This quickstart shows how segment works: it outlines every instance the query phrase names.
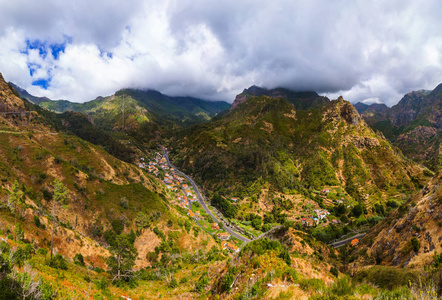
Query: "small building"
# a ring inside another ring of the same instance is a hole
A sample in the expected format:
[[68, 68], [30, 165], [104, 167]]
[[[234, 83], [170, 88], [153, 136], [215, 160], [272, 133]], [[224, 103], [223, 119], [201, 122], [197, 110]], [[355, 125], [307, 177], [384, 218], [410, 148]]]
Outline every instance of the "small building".
[[334, 224], [341, 224], [341, 221], [337, 219], [333, 219], [331, 222]]
[[225, 241], [221, 241], [221, 246], [222, 250], [227, 250], [228, 249], [227, 246], [228, 243]]
[[236, 202], [238, 202], [239, 199], [235, 197], [233, 197], [232, 196], [231, 201]]
[[359, 241], [358, 239], [354, 239], [351, 241], [351, 245], [354, 246], [358, 245]]
[[239, 247], [238, 247], [234, 244], [230, 242], [228, 243], [227, 244], [227, 249], [228, 249], [234, 253], [240, 252], [239, 251]]
[[326, 210], [320, 209], [316, 209], [318, 210], [314, 210], [314, 211], [318, 218], [322, 220], [326, 218], [330, 213]]
[[220, 228], [219, 224], [215, 222], [215, 223], [212, 224], [212, 229], [215, 230], [219, 230]]
[[313, 227], [314, 225], [314, 223], [313, 219], [309, 218], [302, 218], [301, 220], [301, 224], [304, 226], [309, 227]]
[[220, 240], [224, 241], [222, 240], [226, 240], [230, 239], [230, 234], [226, 232], [221, 232], [217, 234], [217, 236]]
[[240, 252], [239, 251], [239, 247], [237, 247], [234, 243], [223, 241], [221, 241], [221, 246], [222, 250], [228, 250], [234, 253]]

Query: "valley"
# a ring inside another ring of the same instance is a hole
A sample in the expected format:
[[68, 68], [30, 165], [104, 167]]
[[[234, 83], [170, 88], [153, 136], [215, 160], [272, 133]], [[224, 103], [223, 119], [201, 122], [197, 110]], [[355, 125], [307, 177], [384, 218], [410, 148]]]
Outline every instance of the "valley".
[[[39, 99], [0, 80], [2, 109], [0, 116], [0, 199], [0, 247], [1, 255], [0, 284], [12, 293], [26, 290], [20, 278], [38, 282], [33, 292], [36, 299], [389, 299], [394, 295], [411, 297], [424, 290], [416, 284], [418, 276], [433, 279], [438, 269], [439, 233], [440, 171], [415, 162], [390, 143], [390, 136], [375, 128], [366, 110], [360, 114], [352, 104], [341, 97], [332, 101], [314, 92], [295, 92], [285, 89], [267, 90], [253, 86], [237, 96], [232, 107], [184, 97], [170, 97], [154, 91], [122, 90], [113, 95], [82, 104]], [[383, 276], [397, 277], [391, 285], [379, 283]]]

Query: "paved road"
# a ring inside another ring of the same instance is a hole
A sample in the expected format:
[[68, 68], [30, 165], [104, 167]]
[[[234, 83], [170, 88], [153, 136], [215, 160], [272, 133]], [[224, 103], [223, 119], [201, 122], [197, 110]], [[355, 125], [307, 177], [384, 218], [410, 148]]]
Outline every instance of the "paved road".
[[330, 244], [331, 245], [336, 248], [343, 246], [348, 243], [352, 241], [353, 239], [357, 239], [359, 240], [365, 236], [367, 234], [365, 233], [361, 233], [349, 238]]
[[188, 180], [192, 185], [198, 198], [198, 200], [200, 204], [206, 212], [207, 214], [211, 216], [215, 223], [223, 223], [224, 230], [226, 231], [233, 236], [246, 243], [250, 242], [251, 240], [237, 233], [230, 228], [224, 221], [220, 221], [209, 209], [206, 204], [196, 184], [191, 177], [190, 177], [182, 172], [170, 162], [167, 151], [165, 147], [161, 147], [162, 149], [163, 155], [166, 159], [168, 165], [172, 168], [179, 174]]

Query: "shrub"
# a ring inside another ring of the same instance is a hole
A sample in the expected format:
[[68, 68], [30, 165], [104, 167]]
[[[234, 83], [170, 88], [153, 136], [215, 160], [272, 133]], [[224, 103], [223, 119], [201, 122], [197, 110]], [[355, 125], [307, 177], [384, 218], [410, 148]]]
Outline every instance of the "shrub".
[[61, 254], [56, 254], [48, 263], [49, 266], [53, 268], [59, 269], [66, 270], [68, 269], [67, 264], [64, 258]]
[[2, 241], [0, 243], [0, 253], [9, 253], [10, 249], [10, 245], [6, 242]]
[[48, 252], [48, 250], [43, 248], [39, 248], [37, 251], [37, 254], [44, 255], [46, 255]]
[[397, 287], [408, 285], [409, 281], [413, 281], [418, 277], [414, 272], [403, 269], [399, 269], [394, 267], [382, 266], [374, 266], [369, 269], [365, 269], [355, 274], [354, 279], [361, 281], [363, 280], [373, 284], [383, 289], [389, 289], [391, 290]]
[[107, 243], [111, 246], [115, 245], [117, 236], [115, 232], [111, 230], [108, 230], [104, 232], [103, 236]]
[[147, 261], [151, 263], [152, 265], [157, 263], [159, 255], [158, 253], [154, 252], [148, 252], [146, 255], [146, 257]]
[[338, 277], [339, 273], [337, 269], [338, 268], [332, 267], [331, 266], [330, 271], [335, 277]]
[[171, 288], [176, 288], [178, 285], [178, 283], [176, 279], [174, 278], [169, 282], [168, 287]]
[[155, 227], [153, 230], [154, 233], [163, 240], [167, 239], [166, 238], [165, 234], [160, 230], [157, 228], [159, 227]]
[[119, 203], [122, 208], [127, 209], [129, 208], [128, 199], [127, 201], [126, 197], [122, 197], [120, 200], [120, 203]]
[[23, 247], [20, 247], [16, 249], [12, 255], [12, 256], [11, 260], [13, 264], [17, 265], [20, 267], [22, 266], [27, 257], [26, 252]]
[[6, 274], [11, 272], [12, 268], [11, 267], [10, 261], [6, 258], [4, 256], [0, 255], [0, 278], [2, 274]]
[[38, 216], [34, 215], [33, 217], [34, 221], [34, 225], [35, 224], [37, 228], [40, 228], [41, 224], [40, 220]]
[[199, 293], [203, 291], [203, 290], [207, 285], [209, 282], [208, 272], [204, 272], [198, 280], [196, 284], [195, 285], [195, 291]]
[[120, 219], [115, 219], [111, 224], [113, 228], [117, 235], [119, 235], [123, 232], [124, 228], [124, 224], [122, 220]]
[[311, 279], [304, 279], [300, 281], [300, 287], [305, 291], [310, 291], [315, 292], [320, 290], [324, 290], [326, 287], [325, 282], [319, 279], [313, 278]]
[[420, 248], [420, 241], [415, 237], [414, 236], [411, 240], [411, 244], [414, 251], [414, 252], [418, 252]]
[[230, 291], [231, 287], [232, 284], [235, 278], [236, 277], [232, 274], [228, 273], [228, 274], [224, 276], [222, 280], [221, 287], [223, 291]]
[[292, 282], [296, 282], [298, 279], [298, 275], [295, 269], [291, 268], [287, 268], [282, 275], [283, 278]]
[[81, 266], [85, 266], [84, 259], [83, 255], [81, 253], [77, 253], [77, 255], [76, 253], [73, 259], [74, 263]]
[[388, 200], [386, 204], [388, 207], [393, 208], [397, 208], [399, 205], [396, 201], [392, 200]]
[[348, 277], [344, 277], [342, 278], [337, 280], [331, 287], [331, 292], [335, 295], [339, 296], [350, 295], [354, 293], [354, 288], [351, 283]]

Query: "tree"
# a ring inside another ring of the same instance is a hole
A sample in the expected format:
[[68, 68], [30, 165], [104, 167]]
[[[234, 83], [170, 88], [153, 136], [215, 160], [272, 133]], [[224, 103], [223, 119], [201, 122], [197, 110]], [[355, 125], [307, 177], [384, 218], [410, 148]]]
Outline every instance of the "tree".
[[56, 222], [56, 210], [59, 203], [63, 201], [68, 199], [69, 197], [67, 188], [57, 179], [55, 179], [53, 183], [54, 187], [53, 201], [52, 206], [52, 218], [53, 224], [51, 240], [51, 253], [50, 258], [52, 261], [53, 253], [53, 246], [55, 230]]
[[135, 264], [135, 260], [138, 253], [134, 246], [130, 242], [129, 237], [125, 235], [117, 235], [115, 243], [112, 247], [111, 245], [110, 251], [112, 255], [107, 260], [108, 266], [110, 269], [110, 273], [114, 276], [113, 281], [122, 279], [123, 278], [126, 280], [130, 279], [132, 275], [132, 269]]
[[418, 252], [420, 248], [420, 241], [415, 237], [414, 236], [411, 240], [411, 244], [414, 251], [414, 252]]
[[364, 208], [362, 203], [359, 203], [359, 204], [353, 207], [352, 210], [352, 215], [357, 218], [358, 217], [364, 212]]
[[23, 197], [24, 193], [23, 192], [20, 188], [17, 180], [16, 179], [13, 185], [10, 193], [9, 200], [10, 205], [14, 205], [14, 216], [15, 220], [14, 231], [14, 239], [16, 242], [17, 238], [17, 208], [18, 204], [23, 202]]

